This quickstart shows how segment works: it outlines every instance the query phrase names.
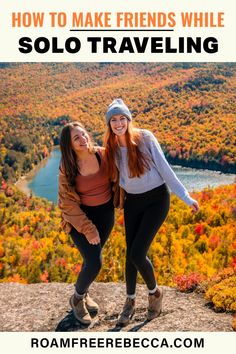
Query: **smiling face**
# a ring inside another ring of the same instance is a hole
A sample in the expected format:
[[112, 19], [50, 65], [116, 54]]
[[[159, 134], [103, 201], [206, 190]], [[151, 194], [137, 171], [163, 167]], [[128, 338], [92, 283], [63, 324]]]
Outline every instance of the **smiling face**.
[[112, 132], [118, 136], [124, 136], [128, 128], [128, 120], [126, 116], [117, 114], [119, 115], [113, 115], [110, 121], [110, 125]]
[[71, 145], [72, 149], [76, 152], [84, 151], [88, 149], [89, 147], [89, 136], [86, 131], [83, 128], [79, 127], [75, 127], [71, 128]]

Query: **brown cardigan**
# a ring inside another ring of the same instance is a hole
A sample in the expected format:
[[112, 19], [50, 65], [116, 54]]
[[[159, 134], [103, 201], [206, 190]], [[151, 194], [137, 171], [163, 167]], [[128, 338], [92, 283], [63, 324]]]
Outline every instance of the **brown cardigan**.
[[[62, 219], [61, 226], [65, 232], [69, 233], [73, 226], [79, 233], [83, 233], [89, 241], [99, 235], [96, 227], [89, 218], [85, 214], [80, 207], [81, 202], [80, 197], [74, 187], [69, 185], [64, 171], [60, 167], [59, 172], [59, 182], [58, 201], [58, 205], [61, 210], [62, 214], [61, 213]], [[115, 208], [123, 208], [124, 198], [124, 190], [120, 188], [118, 183], [114, 183], [112, 187], [113, 195], [113, 200]]]

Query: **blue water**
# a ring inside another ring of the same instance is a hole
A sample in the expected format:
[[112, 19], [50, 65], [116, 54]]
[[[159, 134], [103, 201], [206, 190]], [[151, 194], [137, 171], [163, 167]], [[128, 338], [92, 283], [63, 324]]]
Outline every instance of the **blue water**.
[[[58, 171], [60, 159], [60, 149], [54, 149], [50, 157], [47, 162], [37, 173], [32, 180], [28, 185], [29, 189], [31, 189], [34, 195], [45, 198], [56, 203], [57, 202], [58, 180]], [[215, 187], [219, 185], [228, 184], [235, 182], [236, 175], [228, 174], [223, 174], [217, 171], [201, 170], [194, 169], [177, 166], [172, 166], [173, 169], [178, 177], [185, 186], [189, 191], [198, 191], [203, 189], [206, 187]]]
[[58, 182], [58, 173], [60, 158], [61, 154], [59, 149], [54, 149], [52, 153], [50, 158], [48, 159], [46, 164], [39, 170], [32, 180], [28, 185], [29, 189], [33, 192], [33, 194], [40, 197], [45, 198], [56, 203], [57, 202]]

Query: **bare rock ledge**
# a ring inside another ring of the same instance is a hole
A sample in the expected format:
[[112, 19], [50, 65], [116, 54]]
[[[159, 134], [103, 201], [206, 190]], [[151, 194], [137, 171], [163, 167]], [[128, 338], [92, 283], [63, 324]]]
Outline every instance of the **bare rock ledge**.
[[73, 284], [57, 283], [50, 283], [46, 284], [42, 283], [26, 285], [15, 283], [0, 283], [0, 306], [1, 310], [0, 321], [0, 331], [58, 331], [62, 332], [71, 331], [91, 331], [95, 332], [116, 331], [144, 331], [148, 332], [161, 331], [232, 331], [231, 323], [233, 315], [225, 313], [216, 313], [209, 307], [202, 295], [194, 293], [181, 293], [173, 288], [163, 286], [164, 294], [164, 304], [162, 314], [157, 318], [149, 322], [145, 318], [147, 303], [147, 291], [145, 285], [138, 285], [137, 290], [137, 305], [136, 312], [131, 322], [127, 327], [123, 328], [116, 327], [116, 323], [118, 315], [122, 308], [125, 298], [125, 284], [121, 283], [93, 283], [90, 289], [90, 294], [98, 303], [100, 307], [99, 313], [93, 317], [93, 323], [88, 327], [80, 324], [74, 317], [68, 302], [69, 298], [74, 290]]

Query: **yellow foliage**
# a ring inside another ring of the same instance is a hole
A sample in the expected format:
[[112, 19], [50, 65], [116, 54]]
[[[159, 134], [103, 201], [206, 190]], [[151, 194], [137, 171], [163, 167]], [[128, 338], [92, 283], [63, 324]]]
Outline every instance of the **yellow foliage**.
[[[236, 245], [234, 211], [235, 184], [205, 190], [191, 195], [201, 204], [201, 214], [193, 215], [187, 206], [175, 196], [171, 197], [172, 202], [169, 215], [152, 242], [148, 255], [153, 264], [156, 278], [159, 284], [174, 286], [173, 276], [185, 275], [190, 277], [191, 273], [196, 273], [209, 279], [217, 273], [216, 279], [208, 285], [209, 295], [211, 287], [230, 277], [236, 264]], [[25, 196], [12, 185], [13, 195], [7, 197], [4, 191], [0, 192], [0, 253], [1, 257], [0, 270], [0, 281], [8, 281], [8, 279], [25, 280], [29, 283], [43, 281], [74, 282], [81, 268], [82, 258], [71, 238], [60, 229], [60, 211], [48, 201]], [[112, 232], [103, 250], [103, 267], [97, 278], [97, 281], [125, 281], [125, 254], [126, 250], [123, 211], [117, 210], [116, 215], [116, 221]], [[230, 283], [225, 282], [219, 292], [224, 293], [225, 299], [217, 298], [217, 292], [212, 290], [212, 297], [218, 306], [232, 308], [232, 291]], [[226, 267], [232, 272], [225, 271], [222, 277], [218, 272]], [[215, 216], [218, 212], [220, 216], [220, 223]], [[140, 275], [137, 281], [142, 282]]]
[[213, 302], [214, 306], [217, 310], [221, 310], [232, 311], [236, 312], [236, 275], [235, 275], [225, 279], [209, 288], [206, 293], [205, 295], [207, 299]]

